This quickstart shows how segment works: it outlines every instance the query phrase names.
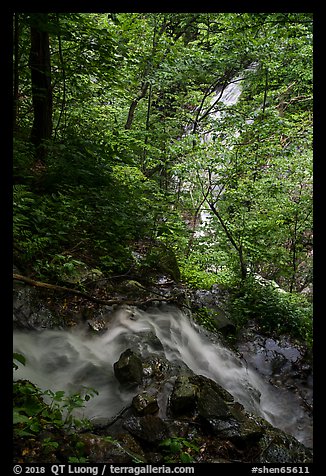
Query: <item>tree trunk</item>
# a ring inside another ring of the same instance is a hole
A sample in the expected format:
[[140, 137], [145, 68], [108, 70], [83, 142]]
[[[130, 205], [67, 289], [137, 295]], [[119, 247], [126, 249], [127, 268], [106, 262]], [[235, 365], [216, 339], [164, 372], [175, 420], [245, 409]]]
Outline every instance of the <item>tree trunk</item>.
[[145, 97], [149, 86], [149, 82], [144, 82], [138, 95], [132, 102], [129, 111], [127, 121], [124, 128], [128, 130], [131, 129], [135, 111], [139, 101]]
[[57, 33], [58, 41], [59, 55], [62, 72], [62, 84], [63, 88], [62, 95], [62, 99], [61, 108], [57, 124], [55, 128], [54, 135], [54, 140], [56, 140], [61, 120], [64, 115], [66, 104], [66, 72], [64, 59], [63, 57], [62, 44], [60, 28], [60, 20], [59, 13], [56, 13], [56, 18], [58, 34]]
[[213, 203], [209, 202], [206, 197], [206, 199], [205, 200], [214, 214], [217, 218], [230, 242], [236, 251], [237, 251], [239, 260], [241, 275], [242, 280], [244, 280], [247, 276], [247, 265], [243, 250], [242, 244], [237, 243], [235, 238], [224, 221], [218, 210]]
[[46, 156], [46, 148], [44, 142], [52, 137], [52, 98], [51, 75], [50, 50], [49, 45], [49, 34], [47, 30], [48, 18], [48, 13], [36, 13], [31, 15], [31, 41], [30, 60], [32, 91], [32, 97], [34, 116], [33, 124], [31, 132], [31, 141], [35, 146], [38, 160], [43, 163]]

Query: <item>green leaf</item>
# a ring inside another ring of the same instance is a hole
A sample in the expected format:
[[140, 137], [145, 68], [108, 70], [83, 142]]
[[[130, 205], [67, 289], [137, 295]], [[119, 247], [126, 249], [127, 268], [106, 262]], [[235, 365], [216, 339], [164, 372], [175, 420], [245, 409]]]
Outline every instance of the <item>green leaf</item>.
[[180, 461], [183, 463], [189, 463], [193, 462], [193, 459], [190, 454], [183, 452], [180, 455]]
[[20, 414], [20, 413], [15, 410], [13, 412], [13, 423], [14, 425], [20, 423], [28, 423], [30, 422], [29, 418], [25, 415]]
[[27, 364], [26, 363], [26, 359], [25, 356], [19, 353], [15, 353], [14, 351], [13, 355], [13, 359], [19, 362], [23, 365]]

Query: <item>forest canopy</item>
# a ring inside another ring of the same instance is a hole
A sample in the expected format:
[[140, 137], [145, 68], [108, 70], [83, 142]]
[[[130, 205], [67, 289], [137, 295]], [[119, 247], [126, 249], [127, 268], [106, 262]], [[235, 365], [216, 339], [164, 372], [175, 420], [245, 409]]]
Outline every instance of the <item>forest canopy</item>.
[[[153, 269], [170, 273], [173, 279], [194, 287], [208, 288], [216, 283], [228, 287], [257, 275], [274, 282], [297, 299], [312, 293], [312, 54], [312, 13], [23, 13], [14, 13], [13, 104], [14, 157], [13, 177], [14, 234], [14, 260], [23, 273], [33, 278], [59, 284], [78, 281], [82, 268], [107, 276], [148, 276]], [[226, 102], [223, 94], [235, 85], [239, 88], [237, 100]]]

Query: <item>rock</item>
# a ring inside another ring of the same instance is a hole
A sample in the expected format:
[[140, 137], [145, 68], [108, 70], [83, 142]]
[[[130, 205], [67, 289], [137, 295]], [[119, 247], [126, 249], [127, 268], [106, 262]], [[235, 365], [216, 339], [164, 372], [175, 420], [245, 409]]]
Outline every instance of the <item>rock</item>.
[[195, 410], [197, 402], [197, 397], [198, 387], [191, 382], [189, 376], [179, 376], [174, 385], [172, 393], [170, 399], [170, 410], [173, 415], [182, 415], [186, 413], [191, 413]]
[[313, 455], [312, 450], [306, 447], [292, 436], [285, 433], [274, 428], [266, 429], [264, 434], [259, 443], [259, 452], [257, 456], [256, 462], [263, 463], [306, 463], [312, 463], [313, 459]]
[[133, 335], [128, 335], [125, 341], [125, 345], [136, 353], [141, 354], [143, 359], [150, 355], [154, 352], [159, 352], [163, 354], [164, 352], [164, 347], [159, 339], [153, 331], [140, 331]]
[[103, 331], [107, 329], [107, 324], [104, 319], [94, 319], [96, 318], [87, 320], [87, 322], [92, 331], [99, 332]]
[[57, 328], [63, 324], [62, 319], [56, 312], [48, 307], [41, 291], [30, 287], [20, 283], [15, 282], [13, 289], [13, 323], [15, 328], [22, 329], [31, 329], [40, 330], [46, 328]]
[[126, 420], [123, 425], [124, 429], [125, 429], [135, 437], [147, 443], [157, 444], [169, 436], [169, 427], [167, 423], [160, 418], [156, 416], [150, 415], [139, 417], [132, 417]]
[[226, 439], [232, 440], [237, 438], [241, 435], [240, 423], [234, 419], [230, 418], [226, 420], [222, 420], [217, 418], [211, 418], [207, 417], [209, 418], [205, 418], [206, 427], [210, 429], [212, 433], [219, 437], [219, 439], [225, 440]]
[[294, 404], [295, 404], [304, 411], [300, 415], [300, 423], [295, 430], [295, 435], [299, 440], [304, 442], [308, 447], [312, 447], [312, 422], [313, 400], [313, 376], [312, 361], [309, 353], [304, 345], [296, 341], [289, 336], [284, 335], [280, 337], [267, 337], [260, 334], [259, 326], [257, 322], [253, 320], [248, 322], [248, 326], [240, 332], [237, 339], [236, 348], [250, 369], [251, 366], [277, 388], [277, 387], [286, 389]]
[[249, 443], [251, 444], [258, 440], [263, 434], [263, 430], [255, 418], [246, 413], [243, 406], [234, 400], [233, 396], [217, 383], [203, 376], [195, 376], [191, 381], [196, 381], [199, 388], [198, 399], [198, 413], [205, 427], [221, 439], [228, 439], [239, 446]]
[[213, 389], [225, 402], [234, 402], [234, 399], [232, 395], [220, 385], [216, 382], [202, 375], [194, 375], [191, 380], [193, 382], [199, 387], [202, 388], [209, 387]]
[[155, 395], [150, 395], [148, 392], [144, 391], [134, 397], [132, 403], [132, 407], [137, 414], [141, 416], [156, 413], [159, 409], [157, 399]]
[[140, 296], [144, 296], [148, 293], [147, 292], [143, 285], [137, 281], [135, 280], [127, 280], [123, 281], [119, 284], [118, 289], [119, 293], [125, 294], [126, 295], [131, 298], [137, 298]]
[[135, 354], [131, 349], [127, 349], [126, 351], [122, 353], [118, 361], [114, 363], [114, 373], [116, 377], [120, 384], [124, 386], [129, 387], [135, 386], [141, 384], [143, 375], [143, 370], [142, 361], [139, 355]]
[[213, 383], [208, 382], [199, 390], [198, 401], [198, 410], [199, 414], [203, 419], [208, 421], [212, 419], [226, 419], [231, 416], [230, 408], [225, 402], [220, 393], [219, 390]]
[[231, 320], [226, 317], [224, 313], [220, 312], [214, 312], [212, 316], [212, 319], [217, 330], [223, 334], [226, 337], [230, 335], [235, 335], [237, 329], [235, 325]]
[[178, 415], [191, 414], [196, 411], [200, 417], [206, 419], [213, 418], [224, 419], [231, 416], [229, 405], [226, 403], [233, 403], [233, 399], [232, 395], [215, 382], [201, 375], [181, 375], [175, 381], [169, 402], [169, 408], [171, 413], [176, 416]]
[[175, 282], [179, 282], [181, 277], [178, 262], [174, 252], [172, 248], [168, 247], [163, 243], [157, 241], [151, 248], [146, 258], [146, 260], [151, 267], [155, 269], [162, 274], [170, 276]]

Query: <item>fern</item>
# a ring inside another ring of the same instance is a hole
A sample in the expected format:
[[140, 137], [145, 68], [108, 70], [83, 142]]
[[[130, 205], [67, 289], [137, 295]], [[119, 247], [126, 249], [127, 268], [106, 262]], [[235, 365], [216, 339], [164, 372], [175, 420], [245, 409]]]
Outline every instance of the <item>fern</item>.
[[14, 185], [13, 186], [13, 202], [14, 206], [22, 206], [34, 203], [35, 199], [34, 194], [30, 191], [26, 185], [18, 184]]

